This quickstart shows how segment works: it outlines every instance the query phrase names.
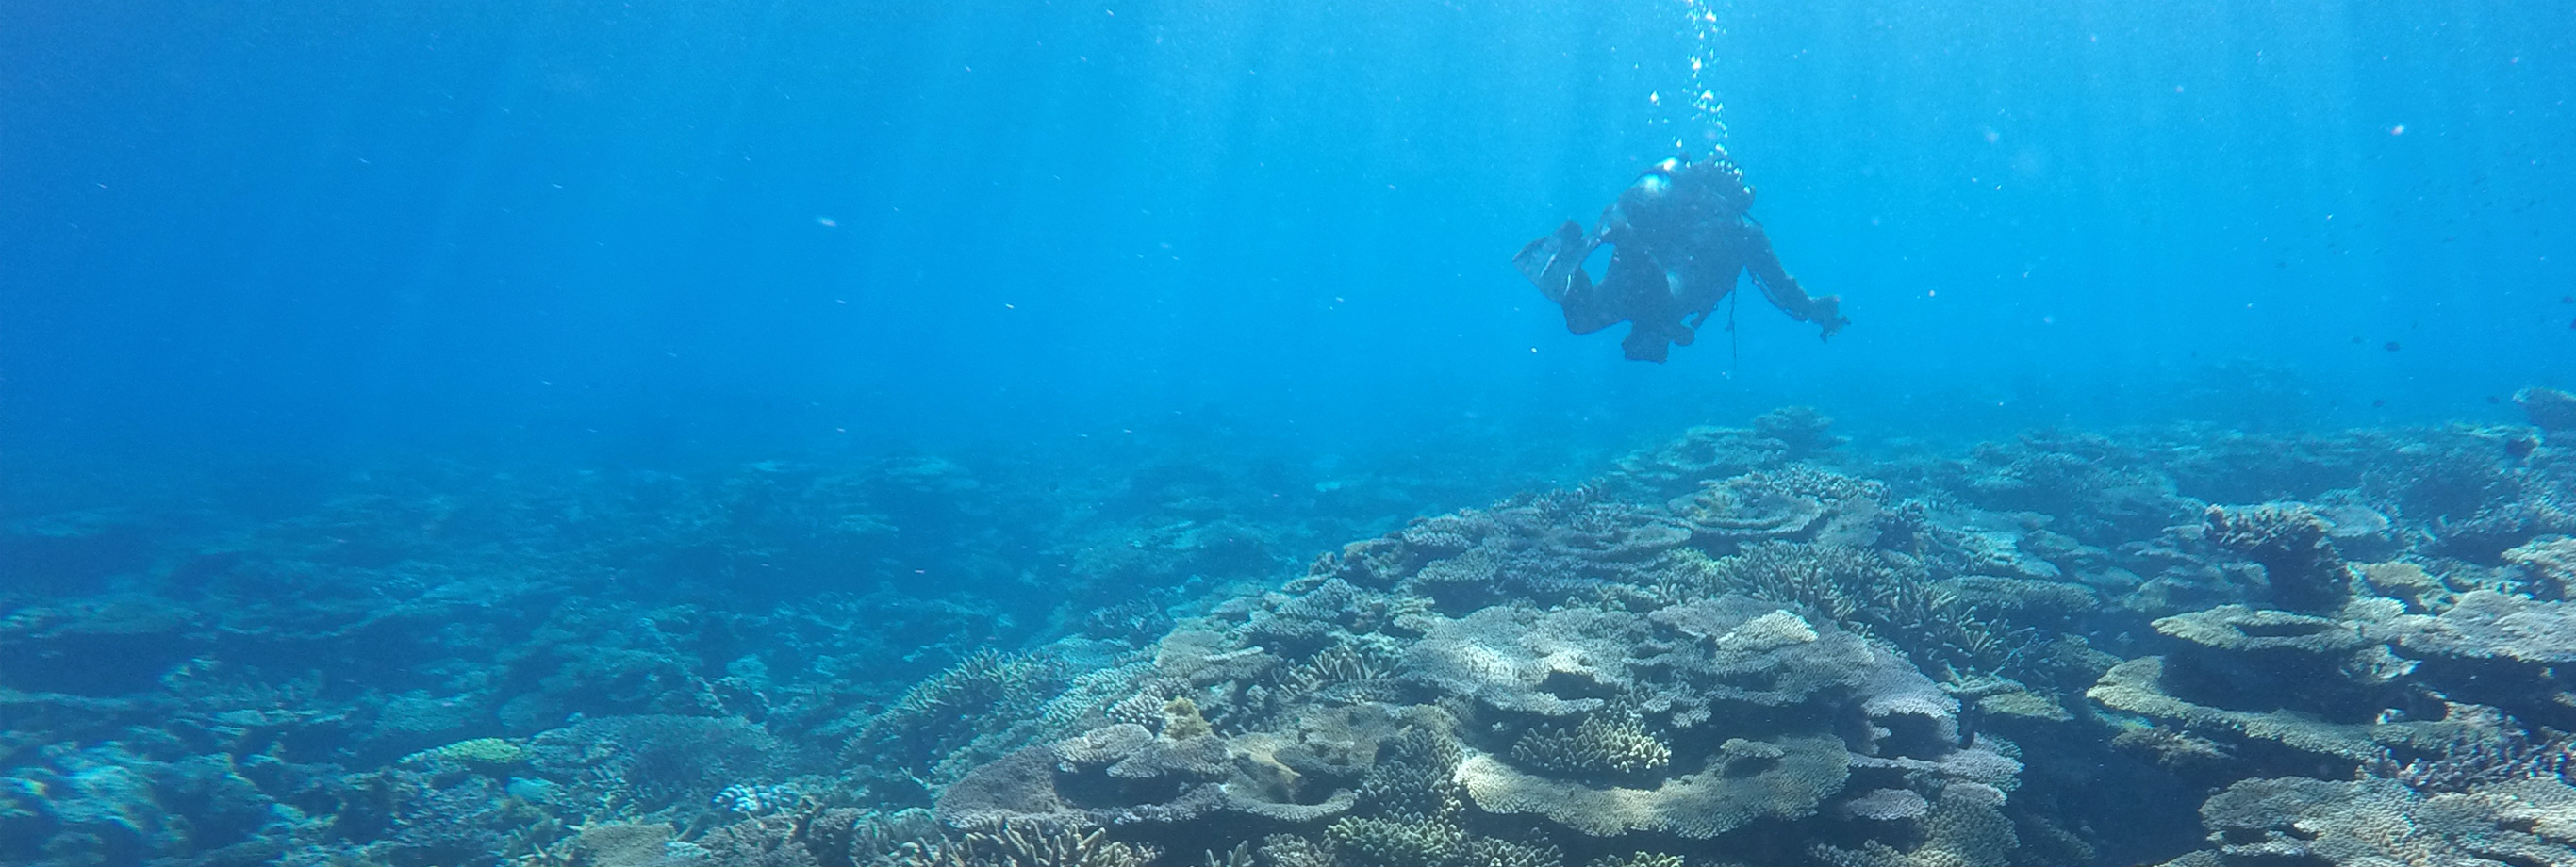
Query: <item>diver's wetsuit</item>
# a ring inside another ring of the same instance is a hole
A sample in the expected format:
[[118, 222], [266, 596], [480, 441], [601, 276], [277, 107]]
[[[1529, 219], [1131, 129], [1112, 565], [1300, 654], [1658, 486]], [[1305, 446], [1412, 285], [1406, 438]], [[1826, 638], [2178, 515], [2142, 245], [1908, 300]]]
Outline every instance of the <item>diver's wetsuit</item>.
[[[1849, 322], [1839, 315], [1838, 296], [1809, 297], [1784, 270], [1760, 226], [1746, 217], [1754, 195], [1722, 150], [1703, 163], [1670, 158], [1650, 168], [1605, 210], [1598, 235], [1588, 235], [1570, 219], [1554, 233], [1525, 246], [1514, 262], [1550, 300], [1562, 305], [1570, 331], [1587, 334], [1625, 320], [1633, 324], [1622, 344], [1627, 359], [1664, 362], [1670, 344], [1689, 345], [1717, 303], [1733, 291], [1738, 272], [1749, 271], [1754, 284], [1772, 304], [1797, 320], [1818, 323], [1827, 338]], [[1596, 285], [1581, 268], [1592, 251], [1605, 243], [1614, 249], [1603, 280]]]

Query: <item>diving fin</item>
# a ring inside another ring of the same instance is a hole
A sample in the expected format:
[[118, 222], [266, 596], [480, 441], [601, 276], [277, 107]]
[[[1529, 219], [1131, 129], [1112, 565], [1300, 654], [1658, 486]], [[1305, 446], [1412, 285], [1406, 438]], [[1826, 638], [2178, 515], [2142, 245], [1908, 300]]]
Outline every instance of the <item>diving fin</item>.
[[1562, 304], [1569, 298], [1587, 297], [1591, 288], [1591, 279], [1581, 268], [1599, 242], [1588, 236], [1578, 223], [1568, 220], [1553, 233], [1530, 242], [1514, 258], [1514, 266], [1551, 301]]

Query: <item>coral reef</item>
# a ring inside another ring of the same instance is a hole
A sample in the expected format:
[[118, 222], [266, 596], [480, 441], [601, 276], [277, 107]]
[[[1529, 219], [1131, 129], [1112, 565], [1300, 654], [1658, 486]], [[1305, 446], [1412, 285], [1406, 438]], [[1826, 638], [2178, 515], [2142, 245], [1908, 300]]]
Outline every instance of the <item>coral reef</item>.
[[2304, 504], [2266, 505], [2243, 509], [2210, 506], [2206, 513], [2206, 531], [2215, 545], [2259, 563], [2264, 568], [2269, 601], [2293, 610], [2332, 610], [2350, 599], [2350, 580], [2342, 560], [2328, 540], [2328, 524]]
[[2523, 408], [2530, 423], [2550, 436], [2560, 436], [2576, 429], [2576, 395], [2549, 388], [2533, 387], [2521, 390], [2514, 395], [2514, 401]]
[[[2576, 863], [2576, 601], [2576, 463], [2561, 428], [2477, 427], [2260, 435], [2210, 429], [2028, 436], [1951, 455], [1847, 441], [1814, 409], [1790, 408], [1630, 454], [1581, 485], [1437, 503], [1370, 488], [1391, 483], [1157, 454], [1039, 496], [1007, 463], [911, 455], [838, 463], [775, 462], [702, 478], [638, 473], [506, 480], [454, 466], [384, 474], [317, 505], [133, 556], [175, 520], [82, 509], [4, 516], [4, 568], [42, 572], [0, 591], [0, 861], [55, 867], [92, 864], [810, 865], [824, 867], [2004, 867]], [[1284, 555], [1378, 532], [1295, 569]], [[2538, 423], [2553, 397], [2523, 397]]]
[[2554, 780], [2523, 780], [2478, 787], [2466, 792], [2427, 795], [2388, 780], [2332, 781], [2292, 777], [2241, 780], [2209, 799], [2200, 810], [2218, 850], [2175, 860], [2172, 866], [2304, 863], [2348, 867], [2389, 864], [2504, 865], [2576, 863], [2576, 789]]

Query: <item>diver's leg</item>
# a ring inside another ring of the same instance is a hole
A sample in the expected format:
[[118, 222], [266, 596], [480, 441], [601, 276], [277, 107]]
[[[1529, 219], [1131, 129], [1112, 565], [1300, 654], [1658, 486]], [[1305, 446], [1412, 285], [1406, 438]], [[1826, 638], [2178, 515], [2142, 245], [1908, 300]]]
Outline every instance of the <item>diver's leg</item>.
[[1570, 293], [1562, 304], [1565, 321], [1570, 332], [1578, 335], [1596, 332], [1619, 322], [1623, 317], [1602, 299], [1605, 293], [1602, 287], [1593, 285], [1587, 278], [1577, 278], [1579, 292]]
[[1688, 345], [1696, 339], [1691, 328], [1683, 322], [1687, 314], [1678, 297], [1677, 279], [1658, 259], [1633, 246], [1616, 248], [1604, 285], [1605, 294], [1612, 294], [1622, 315], [1635, 326], [1622, 344], [1629, 359], [1661, 362], [1667, 357], [1669, 343]]
[[1606, 328], [1623, 320], [1638, 321], [1638, 298], [1661, 290], [1664, 280], [1661, 269], [1648, 257], [1625, 246], [1616, 246], [1602, 281], [1595, 285], [1587, 279], [1578, 280], [1562, 303], [1569, 330], [1577, 334], [1586, 334]]
[[1550, 301], [1560, 305], [1570, 331], [1576, 334], [1586, 334], [1603, 329], [1623, 318], [1609, 301], [1604, 286], [1596, 285], [1583, 269], [1584, 262], [1598, 245], [1598, 240], [1587, 236], [1578, 223], [1568, 220], [1554, 233], [1531, 242], [1515, 256], [1514, 264]]
[[1668, 337], [1661, 329], [1642, 323], [1637, 323], [1621, 343], [1626, 359], [1661, 363], [1667, 360], [1669, 345]]

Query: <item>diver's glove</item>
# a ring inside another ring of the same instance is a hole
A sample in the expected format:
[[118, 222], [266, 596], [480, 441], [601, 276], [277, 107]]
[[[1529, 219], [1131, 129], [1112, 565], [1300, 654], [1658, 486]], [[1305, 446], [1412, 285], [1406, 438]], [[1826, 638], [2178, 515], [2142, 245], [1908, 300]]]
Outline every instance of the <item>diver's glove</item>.
[[1826, 295], [1813, 297], [1803, 318], [1821, 325], [1820, 340], [1828, 340], [1851, 322], [1839, 313], [1839, 295]]

